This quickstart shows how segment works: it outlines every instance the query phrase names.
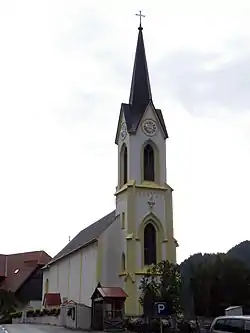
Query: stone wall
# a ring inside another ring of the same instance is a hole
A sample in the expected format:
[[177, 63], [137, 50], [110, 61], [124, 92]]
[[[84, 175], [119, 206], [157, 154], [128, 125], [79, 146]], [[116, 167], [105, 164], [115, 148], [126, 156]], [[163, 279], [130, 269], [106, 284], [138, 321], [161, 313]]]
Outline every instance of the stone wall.
[[12, 319], [12, 323], [15, 324], [25, 323], [32, 324], [41, 324], [50, 325], [59, 326], [59, 315], [58, 317], [52, 316], [40, 316], [42, 317], [38, 317], [14, 318]]
[[12, 323], [15, 324], [23, 323], [51, 325], [64, 327], [74, 329], [82, 329], [86, 330], [90, 329], [91, 323], [91, 308], [83, 304], [68, 304], [66, 305], [62, 305], [60, 309], [58, 308], [56, 309], [30, 310], [22, 312], [14, 313], [12, 317]]

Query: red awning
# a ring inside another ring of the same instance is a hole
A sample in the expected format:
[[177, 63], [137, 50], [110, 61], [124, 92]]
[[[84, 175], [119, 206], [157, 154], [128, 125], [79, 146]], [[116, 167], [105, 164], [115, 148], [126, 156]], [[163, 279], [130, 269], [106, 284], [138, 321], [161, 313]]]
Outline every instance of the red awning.
[[97, 289], [99, 293], [100, 293], [103, 298], [127, 298], [128, 295], [127, 295], [121, 287], [98, 287]]
[[59, 293], [47, 293], [44, 295], [44, 299], [43, 304], [45, 306], [57, 306], [61, 305], [61, 298]]

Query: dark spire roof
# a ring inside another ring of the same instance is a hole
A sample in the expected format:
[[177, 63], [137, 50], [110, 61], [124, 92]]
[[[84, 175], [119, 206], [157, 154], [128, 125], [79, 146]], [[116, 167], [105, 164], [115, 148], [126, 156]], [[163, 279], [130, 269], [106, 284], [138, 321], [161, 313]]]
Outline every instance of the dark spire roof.
[[140, 24], [139, 29], [136, 51], [132, 78], [130, 94], [129, 103], [133, 108], [137, 112], [144, 112], [146, 107], [152, 99], [147, 63], [142, 31], [143, 29]]
[[127, 127], [128, 133], [135, 134], [145, 111], [150, 102], [155, 112], [163, 131], [165, 139], [168, 138], [168, 135], [164, 120], [162, 113], [160, 109], [156, 109], [153, 104], [148, 71], [145, 50], [142, 31], [141, 23], [140, 22], [136, 51], [130, 93], [129, 104], [122, 103], [120, 113], [117, 130], [116, 134], [115, 143], [118, 144], [119, 134], [120, 129], [119, 125], [121, 122], [122, 113], [124, 116]]

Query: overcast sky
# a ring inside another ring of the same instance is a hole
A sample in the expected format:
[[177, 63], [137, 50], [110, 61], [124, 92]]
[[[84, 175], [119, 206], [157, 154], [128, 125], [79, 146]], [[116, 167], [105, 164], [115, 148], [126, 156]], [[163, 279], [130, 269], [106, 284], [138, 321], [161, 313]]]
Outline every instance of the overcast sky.
[[145, 44], [155, 107], [162, 109], [169, 134], [167, 145], [168, 182], [174, 189], [174, 217], [175, 235], [179, 242], [178, 257], [179, 262], [196, 252], [226, 251], [237, 243], [249, 238], [250, 226], [250, 56], [250, 0], [196, 0], [119, 1], [53, 0], [1, 0], [0, 5], [0, 210], [1, 232], [0, 253], [8, 253], [43, 249], [53, 256], [82, 229], [112, 210], [115, 205], [114, 193], [117, 180], [117, 147], [114, 142], [121, 101], [128, 102], [133, 63], [137, 37], [138, 18], [134, 14], [141, 9], [147, 17], [143, 20]]

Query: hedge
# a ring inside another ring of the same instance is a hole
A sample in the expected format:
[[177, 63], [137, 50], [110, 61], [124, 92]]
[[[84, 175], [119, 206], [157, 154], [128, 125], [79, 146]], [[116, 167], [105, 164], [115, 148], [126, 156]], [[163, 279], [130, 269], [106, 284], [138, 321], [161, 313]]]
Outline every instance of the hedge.
[[[32, 310], [28, 310], [26, 313], [27, 317], [32, 317], [49, 316], [55, 316], [57, 317], [60, 313], [60, 308], [54, 308], [50, 309], [45, 309], [39, 310], [41, 309]], [[20, 318], [22, 316], [22, 312], [14, 312], [16, 313], [12, 313], [11, 316], [13, 318]]]

